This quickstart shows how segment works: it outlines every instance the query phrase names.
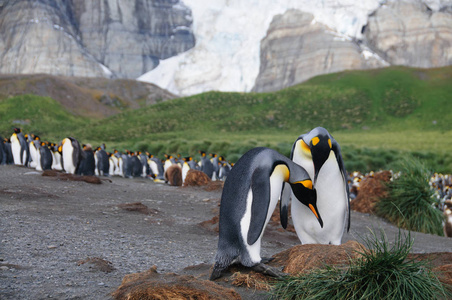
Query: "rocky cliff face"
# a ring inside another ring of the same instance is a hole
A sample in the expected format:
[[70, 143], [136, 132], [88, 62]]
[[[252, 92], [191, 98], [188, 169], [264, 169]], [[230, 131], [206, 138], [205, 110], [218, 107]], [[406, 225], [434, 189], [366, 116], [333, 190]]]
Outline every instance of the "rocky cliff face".
[[194, 47], [195, 39], [191, 29], [192, 20], [191, 11], [178, 0], [110, 0], [106, 1], [88, 0], [38, 0], [34, 1], [17, 0], [13, 1], [0, 1], [0, 73], [44, 73], [73, 76], [135, 78], [157, 66], [159, 61]]
[[275, 16], [268, 30], [265, 38], [261, 41], [260, 71], [255, 83], [253, 90], [259, 92], [278, 90], [298, 83], [317, 75], [352, 69], [361, 69], [374, 68], [392, 65], [400, 65], [426, 68], [452, 65], [452, 10], [444, 6], [434, 13], [427, 5], [420, 1], [403, 2], [399, 1], [388, 1], [369, 16], [367, 25], [363, 27], [363, 40], [352, 39], [338, 34], [324, 25], [317, 23], [312, 15], [296, 10], [291, 10], [281, 15]]
[[349, 69], [362, 69], [386, 66], [388, 64], [372, 54], [355, 41], [347, 37], [342, 36], [320, 23], [315, 22], [313, 15], [296, 10], [290, 10], [285, 13], [274, 18], [265, 38], [261, 41], [261, 60], [260, 71], [255, 84], [254, 91], [258, 92], [278, 90], [306, 80], [317, 75], [341, 71]]
[[363, 30], [365, 37], [365, 41], [373, 51], [380, 54], [387, 61], [393, 65], [400, 65], [426, 68], [446, 66], [452, 64], [452, 7], [444, 7], [436, 12], [432, 11], [427, 5], [421, 2], [412, 2], [394, 1], [382, 6], [369, 17], [368, 23]]

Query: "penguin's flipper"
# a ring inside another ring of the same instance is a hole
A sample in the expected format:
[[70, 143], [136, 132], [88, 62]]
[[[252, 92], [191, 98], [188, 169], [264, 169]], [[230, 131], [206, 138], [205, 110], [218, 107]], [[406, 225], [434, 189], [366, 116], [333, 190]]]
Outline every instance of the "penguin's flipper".
[[287, 228], [288, 220], [288, 213], [290, 198], [291, 194], [291, 190], [287, 183], [284, 183], [282, 187], [280, 202], [280, 221], [283, 228], [285, 229]]
[[251, 219], [247, 239], [247, 243], [250, 245], [254, 244], [258, 239], [262, 232], [264, 228], [270, 202], [270, 180], [268, 172], [258, 169], [252, 174], [252, 184], [251, 182], [252, 196]]
[[346, 189], [346, 194], [348, 206], [348, 216], [347, 231], [348, 233], [350, 228], [351, 222], [351, 217], [350, 198], [350, 194], [349, 187], [347, 181], [347, 173], [344, 162], [343, 161], [339, 144], [333, 139], [332, 140], [332, 149], [334, 152], [343, 178]]

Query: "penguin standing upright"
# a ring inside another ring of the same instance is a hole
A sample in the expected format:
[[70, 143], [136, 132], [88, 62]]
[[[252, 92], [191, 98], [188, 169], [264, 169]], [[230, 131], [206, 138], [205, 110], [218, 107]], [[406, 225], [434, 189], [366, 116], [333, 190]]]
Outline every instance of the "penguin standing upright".
[[219, 158], [217, 154], [213, 153], [210, 154], [211, 158], [210, 160], [211, 162], [213, 167], [212, 180], [218, 180], [219, 178], [219, 169], [220, 171], [219, 162]]
[[4, 140], [0, 135], [0, 165], [2, 165], [6, 164], [6, 154], [4, 142]]
[[211, 180], [214, 172], [214, 168], [212, 162], [206, 157], [206, 153], [203, 151], [199, 151], [199, 152], [201, 155], [201, 159], [200, 163], [201, 171], [203, 171]]
[[109, 157], [109, 172], [110, 176], [116, 175], [117, 171], [119, 167], [118, 158], [113, 154], [115, 153], [108, 153]]
[[198, 161], [195, 161], [191, 156], [188, 162], [188, 166], [189, 164], [190, 169], [197, 170], [201, 169], [200, 168], [197, 162]]
[[14, 164], [14, 160], [12, 152], [11, 143], [10, 139], [5, 138], [3, 142], [5, 143], [3, 143], [5, 154], [5, 156], [4, 160], [5, 164]]
[[29, 147], [28, 143], [23, 134], [20, 128], [14, 128], [14, 132], [10, 138], [11, 142], [11, 146], [13, 158], [14, 160], [14, 164], [19, 165], [28, 166], [29, 160]]
[[51, 143], [50, 148], [52, 152], [52, 169], [60, 171], [63, 170], [62, 165], [62, 161], [61, 150], [59, 146], [57, 144]]
[[142, 174], [143, 167], [141, 161], [138, 156], [138, 153], [136, 153], [130, 152], [131, 156], [130, 166], [131, 168], [131, 173], [132, 177], [140, 177]]
[[164, 165], [161, 159], [158, 158], [151, 154], [148, 162], [152, 171], [154, 180], [156, 182], [165, 182], [164, 173], [165, 173], [164, 169]]
[[223, 161], [222, 163], [221, 161], [221, 166], [219, 172], [219, 179], [221, 180], [225, 180], [227, 177], [232, 168], [230, 164], [227, 162]]
[[61, 157], [62, 167], [66, 172], [72, 174], [76, 174], [82, 159], [82, 150], [78, 141], [75, 138], [69, 137], [62, 140], [60, 147], [61, 153]]
[[[41, 163], [41, 142], [38, 140], [33, 140], [29, 143], [30, 151], [30, 158], [33, 157], [30, 161], [29, 164], [30, 167], [34, 168], [38, 171], [43, 171], [43, 169]], [[34, 148], [34, 153], [32, 156], [32, 148]]]
[[113, 160], [116, 164], [114, 175], [121, 176], [123, 176], [123, 161], [121, 153], [118, 150], [114, 149], [114, 151], [113, 156], [116, 157], [116, 162], [113, 158]]
[[81, 162], [77, 173], [78, 175], [91, 176], [95, 175], [95, 161], [94, 152], [92, 148], [91, 144], [84, 144], [83, 146], [82, 144], [83, 150], [83, 154]]
[[284, 182], [289, 183], [296, 198], [294, 202], [298, 201], [310, 209], [317, 221], [322, 227], [322, 220], [316, 206], [316, 193], [312, 186], [312, 182], [307, 172], [301, 167], [275, 150], [261, 147], [250, 150], [241, 157], [232, 169], [224, 184], [221, 200], [220, 209], [218, 250], [215, 259], [215, 264], [210, 279], [213, 280], [221, 276], [221, 272], [237, 259], [244, 266], [251, 267], [256, 271], [265, 273], [274, 276], [279, 276], [280, 272], [265, 265], [260, 255], [261, 239], [265, 228], [273, 212], [280, 197]]
[[293, 145], [291, 153], [291, 159], [306, 170], [313, 179], [315, 188], [317, 192], [317, 206], [319, 211], [323, 217], [324, 223], [323, 228], [316, 224], [316, 220], [307, 208], [296, 201], [292, 202], [291, 212], [295, 229], [298, 236], [302, 244], [310, 244], [315, 243], [340, 245], [345, 227], [349, 230], [350, 222], [349, 188], [347, 182], [347, 175], [341, 154], [340, 146], [325, 128], [317, 127], [308, 133], [299, 136]]
[[141, 175], [145, 179], [150, 172], [150, 169], [147, 160], [148, 156], [140, 151], [137, 155], [140, 161], [142, 166], [142, 170]]
[[52, 164], [53, 160], [52, 153], [49, 147], [48, 143], [43, 142], [42, 141], [40, 145], [39, 152], [40, 159], [39, 163], [41, 170], [51, 170], [52, 168]]
[[102, 146], [97, 148], [95, 155], [97, 163], [97, 167], [98, 175], [103, 176], [109, 176], [110, 165], [108, 153], [105, 150], [105, 145], [103, 144]]
[[193, 158], [189, 157], [185, 157], [183, 158], [182, 173], [182, 183], [184, 183], [188, 172], [190, 169], [189, 161]]
[[41, 142], [39, 137], [34, 135], [30, 135], [29, 137], [29, 141], [30, 161], [29, 165], [31, 168], [35, 168], [38, 170], [42, 170], [40, 165], [39, 149], [41, 145]]

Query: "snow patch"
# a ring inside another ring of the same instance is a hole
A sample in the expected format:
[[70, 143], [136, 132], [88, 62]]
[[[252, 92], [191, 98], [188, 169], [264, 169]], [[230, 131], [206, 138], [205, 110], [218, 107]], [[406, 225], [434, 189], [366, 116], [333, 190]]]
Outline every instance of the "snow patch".
[[[153, 83], [178, 95], [190, 95], [212, 90], [225, 91], [243, 91], [247, 92], [251, 90], [259, 71], [260, 57], [260, 42], [265, 36], [270, 23], [275, 15], [282, 14], [289, 9], [297, 9], [314, 15], [313, 25], [316, 22], [324, 24], [334, 31], [337, 38], [343, 40], [362, 39], [361, 29], [367, 23], [368, 15], [387, 1], [384, 0], [325, 0], [321, 1], [303, 0], [213, 0], [206, 1], [192, 0], [185, 0], [180, 5], [187, 6], [192, 10], [193, 24], [193, 29], [196, 40], [195, 47], [186, 52], [160, 62], [159, 66], [151, 71], [140, 76], [138, 80]], [[441, 7], [440, 3], [452, 2], [449, 0], [427, 0], [430, 7]], [[365, 57], [370, 55], [370, 51], [364, 53]]]

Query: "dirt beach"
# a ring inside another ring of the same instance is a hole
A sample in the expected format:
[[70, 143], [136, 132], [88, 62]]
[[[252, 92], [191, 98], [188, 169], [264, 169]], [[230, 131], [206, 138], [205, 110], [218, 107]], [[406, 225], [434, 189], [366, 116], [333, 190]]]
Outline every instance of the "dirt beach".
[[[103, 179], [101, 184], [93, 184], [80, 181], [66, 181], [44, 176], [32, 169], [16, 166], [0, 166], [0, 299], [111, 299], [111, 294], [121, 283], [124, 276], [131, 273], [142, 272], [156, 266], [158, 273], [186, 273], [183, 269], [190, 266], [204, 266], [197, 268], [192, 268], [190, 272], [203, 279], [208, 279], [208, 268], [213, 262], [219, 235], [208, 226], [200, 226], [202, 222], [212, 220], [218, 213], [221, 189], [207, 191], [200, 187], [176, 187], [155, 183], [148, 179], [125, 179], [117, 177]], [[343, 236], [343, 242], [350, 240], [362, 241], [363, 237], [369, 234], [369, 229], [385, 231], [389, 241], [393, 241], [399, 230], [385, 221], [372, 215], [352, 212], [351, 231]], [[300, 243], [294, 233], [282, 230], [281, 226], [270, 224], [263, 239], [262, 256], [272, 256]], [[452, 252], [452, 239], [413, 232], [414, 244], [413, 253]], [[239, 293], [247, 299], [254, 292], [238, 289]]]

